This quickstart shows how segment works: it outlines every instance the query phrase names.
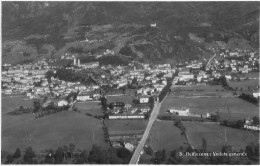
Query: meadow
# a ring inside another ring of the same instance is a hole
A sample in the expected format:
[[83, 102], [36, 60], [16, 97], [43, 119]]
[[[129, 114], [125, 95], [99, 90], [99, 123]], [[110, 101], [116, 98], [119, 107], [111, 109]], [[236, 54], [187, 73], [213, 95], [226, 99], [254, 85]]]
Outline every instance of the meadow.
[[182, 135], [181, 134], [181, 130], [175, 126], [173, 121], [158, 121], [157, 119], [153, 125], [149, 134], [149, 136], [147, 140], [146, 145], [149, 145], [155, 151], [161, 150], [164, 149], [168, 151], [179, 149], [181, 146], [185, 149], [186, 149], [188, 145], [186, 140], [184, 136]]
[[196, 96], [218, 96], [229, 95], [233, 93], [230, 91], [225, 90], [221, 85], [216, 85], [212, 86], [208, 85], [194, 85], [192, 86], [178, 87], [174, 87], [173, 85], [172, 92], [167, 96], [177, 96], [181, 95]]
[[[253, 133], [255, 132], [240, 129], [236, 129], [219, 125], [219, 124], [210, 123], [190, 122], [183, 122], [183, 123], [186, 128], [186, 132], [189, 138], [189, 140], [191, 144], [194, 148], [199, 149], [202, 147], [202, 138], [205, 138], [207, 142], [207, 150], [219, 152], [221, 151], [222, 146], [226, 145], [230, 145], [235, 148], [236, 151], [239, 151], [241, 149], [245, 149], [246, 146], [252, 142], [254, 142], [254, 143], [259, 141], [259, 137], [258, 133]], [[225, 137], [225, 132], [226, 134], [226, 140]]]
[[105, 123], [108, 129], [109, 135], [118, 135], [123, 134], [121, 135], [128, 134], [143, 134], [143, 133], [145, 130], [147, 123], [147, 121], [145, 120], [105, 120]]
[[81, 111], [80, 112], [84, 114], [88, 113], [93, 115], [93, 116], [97, 115], [101, 115], [101, 116], [103, 115], [103, 111], [101, 107], [103, 107], [100, 104], [100, 102], [77, 102], [75, 105], [77, 109]]
[[250, 79], [252, 80], [238, 81], [231, 81], [228, 83], [230, 87], [234, 88], [237, 92], [239, 94], [244, 93], [248, 94], [252, 94], [253, 93], [253, 89], [254, 91], [257, 87], [258, 85], [259, 87], [259, 80], [255, 79]]
[[[75, 144], [77, 148], [90, 150], [93, 143], [95, 143], [103, 148], [107, 148], [109, 145], [105, 142], [104, 138], [104, 134], [101, 121], [91, 117], [85, 116], [79, 113], [71, 111], [65, 111], [49, 115], [39, 119], [35, 119], [31, 114], [17, 115], [8, 115], [2, 116], [3, 121], [2, 122], [2, 150], [13, 152], [17, 147], [23, 150], [27, 147], [30, 146], [37, 152], [51, 148], [55, 149], [60, 146], [67, 145], [71, 143]], [[12, 121], [12, 123], [6, 123], [6, 121]]]
[[174, 106], [181, 107], [186, 106], [190, 109], [190, 113], [196, 114], [209, 113], [217, 113], [217, 111], [220, 115], [221, 120], [227, 119], [230, 120], [237, 120], [241, 119], [242, 120], [245, 118], [251, 118], [254, 116], [258, 116], [259, 114], [259, 110], [258, 106], [235, 97], [220, 97], [208, 98], [204, 97], [192, 98], [183, 98], [171, 97], [167, 97], [164, 101], [161, 108], [160, 113], [161, 114], [165, 114], [169, 107]]
[[19, 106], [29, 107], [33, 106], [33, 100], [31, 100], [24, 96], [18, 95], [20, 96], [10, 96], [2, 95], [2, 113], [5, 112], [9, 112], [14, 111], [14, 109], [21, 107]]

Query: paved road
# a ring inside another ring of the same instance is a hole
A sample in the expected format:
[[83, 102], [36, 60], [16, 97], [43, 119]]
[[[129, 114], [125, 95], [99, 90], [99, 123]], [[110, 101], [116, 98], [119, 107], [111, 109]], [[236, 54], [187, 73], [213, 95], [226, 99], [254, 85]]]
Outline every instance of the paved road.
[[161, 105], [162, 104], [157, 101], [155, 101], [155, 104], [151, 114], [150, 117], [148, 124], [142, 138], [134, 152], [130, 161], [129, 164], [138, 164], [138, 163], [140, 156], [141, 151], [143, 151], [143, 148], [147, 139], [152, 126], [155, 120], [156, 120], [160, 110]]

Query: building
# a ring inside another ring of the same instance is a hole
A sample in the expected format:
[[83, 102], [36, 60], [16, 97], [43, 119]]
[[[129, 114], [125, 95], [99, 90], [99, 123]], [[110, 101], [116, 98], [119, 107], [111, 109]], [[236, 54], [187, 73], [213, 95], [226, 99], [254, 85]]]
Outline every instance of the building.
[[176, 106], [168, 108], [168, 111], [171, 113], [175, 113], [176, 115], [183, 116], [189, 116], [189, 108], [187, 107], [174, 107]]
[[149, 26], [153, 27], [156, 27], [157, 26], [156, 23], [154, 23]]
[[80, 101], [92, 101], [93, 99], [92, 94], [88, 93], [80, 93], [79, 95], [78, 93], [77, 100]]
[[88, 63], [83, 63], [79, 65], [80, 67], [87, 68], [94, 68], [99, 67], [99, 62], [92, 62]]
[[134, 145], [133, 145], [129, 143], [124, 143], [125, 148], [132, 152], [134, 151]]
[[149, 96], [144, 95], [137, 97], [139, 98], [139, 102], [142, 103], [148, 103], [149, 101]]
[[144, 119], [144, 115], [109, 115], [109, 119]]
[[253, 92], [253, 97], [258, 98], [260, 97], [260, 91], [255, 91], [257, 92]]
[[67, 104], [69, 103], [65, 100], [60, 100], [60, 102], [59, 100], [57, 104], [59, 108], [60, 107], [61, 107], [69, 105]]

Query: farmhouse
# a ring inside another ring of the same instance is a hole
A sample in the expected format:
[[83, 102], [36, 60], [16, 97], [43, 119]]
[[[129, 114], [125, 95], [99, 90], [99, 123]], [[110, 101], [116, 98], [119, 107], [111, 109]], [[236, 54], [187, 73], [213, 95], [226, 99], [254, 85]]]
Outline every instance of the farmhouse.
[[188, 116], [189, 114], [189, 108], [187, 107], [171, 107], [167, 110], [171, 113], [175, 113], [176, 115], [183, 116]]

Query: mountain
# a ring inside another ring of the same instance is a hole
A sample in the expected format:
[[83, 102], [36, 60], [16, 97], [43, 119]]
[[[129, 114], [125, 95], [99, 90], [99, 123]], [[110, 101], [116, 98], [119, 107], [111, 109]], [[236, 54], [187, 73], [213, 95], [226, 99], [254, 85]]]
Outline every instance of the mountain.
[[[259, 41], [259, 2], [40, 2], [31, 2], [2, 2], [2, 34], [3, 62], [12, 63], [25, 63], [34, 61], [38, 59], [59, 57], [67, 53], [77, 53], [83, 56], [96, 55], [101, 54], [107, 49], [113, 50], [117, 56], [118, 53], [128, 58], [146, 62], [147, 61], [155, 62], [170, 61], [175, 62], [203, 58], [208, 58], [211, 53], [209, 48], [226, 46], [231, 49], [237, 47], [236, 43], [240, 42], [239, 46], [248, 49], [258, 49]], [[150, 23], [156, 23], [156, 27], [151, 27]], [[87, 39], [94, 42], [82, 42]]]

